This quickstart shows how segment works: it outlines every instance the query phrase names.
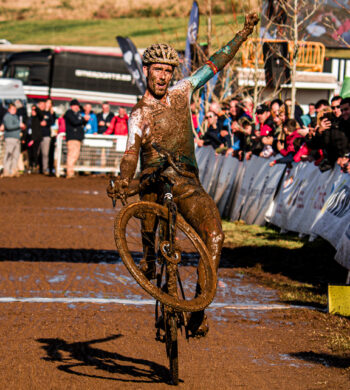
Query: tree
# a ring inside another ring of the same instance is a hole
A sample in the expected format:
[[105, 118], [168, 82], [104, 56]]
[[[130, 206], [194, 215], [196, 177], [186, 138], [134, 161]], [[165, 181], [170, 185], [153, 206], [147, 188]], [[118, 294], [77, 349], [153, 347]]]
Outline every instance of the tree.
[[[291, 80], [291, 92], [292, 108], [291, 117], [294, 117], [296, 98], [296, 85], [297, 63], [300, 47], [298, 43], [306, 38], [306, 31], [305, 29], [308, 21], [324, 3], [324, 0], [316, 0], [312, 1], [308, 0], [278, 0], [267, 2], [274, 7], [274, 14], [271, 20], [271, 27], [274, 27], [276, 32], [275, 37], [277, 39], [289, 40], [292, 47], [291, 58], [292, 59], [284, 58], [286, 65], [290, 68]], [[269, 11], [272, 12], [271, 8]]]

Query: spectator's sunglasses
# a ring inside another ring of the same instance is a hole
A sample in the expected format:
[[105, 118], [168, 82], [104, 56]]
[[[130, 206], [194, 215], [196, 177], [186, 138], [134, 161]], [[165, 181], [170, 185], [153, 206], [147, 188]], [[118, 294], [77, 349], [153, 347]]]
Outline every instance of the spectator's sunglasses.
[[209, 115], [205, 117], [205, 119], [214, 118], [214, 116], [213, 115]]
[[337, 106], [331, 106], [332, 111], [333, 110], [338, 109], [340, 109], [340, 105], [335, 105]]

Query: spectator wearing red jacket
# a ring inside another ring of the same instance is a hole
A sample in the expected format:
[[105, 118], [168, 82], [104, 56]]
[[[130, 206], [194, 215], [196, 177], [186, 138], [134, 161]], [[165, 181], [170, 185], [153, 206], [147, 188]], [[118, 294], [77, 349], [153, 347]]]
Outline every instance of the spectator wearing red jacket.
[[119, 110], [119, 114], [115, 116], [114, 117], [111, 122], [110, 126], [108, 128], [104, 133], [106, 135], [120, 135], [127, 136], [128, 134], [128, 120], [129, 118], [127, 114], [125, 109], [121, 107]]
[[258, 120], [257, 127], [259, 131], [260, 129], [260, 134], [263, 138], [265, 136], [269, 136], [273, 135], [275, 128], [274, 129], [274, 124], [269, 107], [265, 104], [261, 104], [257, 106], [256, 111], [256, 115]]
[[277, 160], [272, 161], [269, 165], [272, 166], [276, 164], [291, 163], [293, 160], [294, 156], [298, 151], [304, 139], [298, 132], [299, 125], [295, 119], [288, 119], [284, 125], [283, 130], [286, 136], [284, 146], [279, 140], [277, 143], [277, 147], [279, 152], [283, 157]]

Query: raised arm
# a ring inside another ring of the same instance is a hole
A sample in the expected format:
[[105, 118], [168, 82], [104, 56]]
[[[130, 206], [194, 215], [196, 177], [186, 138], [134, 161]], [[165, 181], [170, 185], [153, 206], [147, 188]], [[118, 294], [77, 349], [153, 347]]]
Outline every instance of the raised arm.
[[222, 48], [211, 56], [207, 62], [192, 75], [189, 79], [195, 90], [201, 87], [210, 79], [217, 73], [223, 69], [233, 58], [242, 44], [254, 30], [254, 26], [259, 22], [259, 18], [256, 12], [252, 12], [246, 15], [245, 22], [243, 29], [237, 33], [233, 39]]

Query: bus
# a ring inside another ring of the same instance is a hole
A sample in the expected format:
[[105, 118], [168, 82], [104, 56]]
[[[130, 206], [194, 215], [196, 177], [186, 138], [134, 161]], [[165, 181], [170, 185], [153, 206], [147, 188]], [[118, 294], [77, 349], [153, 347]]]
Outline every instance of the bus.
[[[135, 105], [141, 93], [129, 72], [123, 59], [122, 53], [119, 48], [98, 47], [86, 47], [52, 46], [48, 47], [25, 45], [0, 45], [0, 50], [2, 61], [2, 77], [18, 79], [22, 81], [25, 93], [29, 102], [35, 102], [41, 99], [51, 98], [55, 105], [68, 103], [73, 97], [81, 102], [88, 102], [94, 105], [107, 100], [113, 106], [131, 107]], [[18, 51], [20, 47], [32, 50]]]

